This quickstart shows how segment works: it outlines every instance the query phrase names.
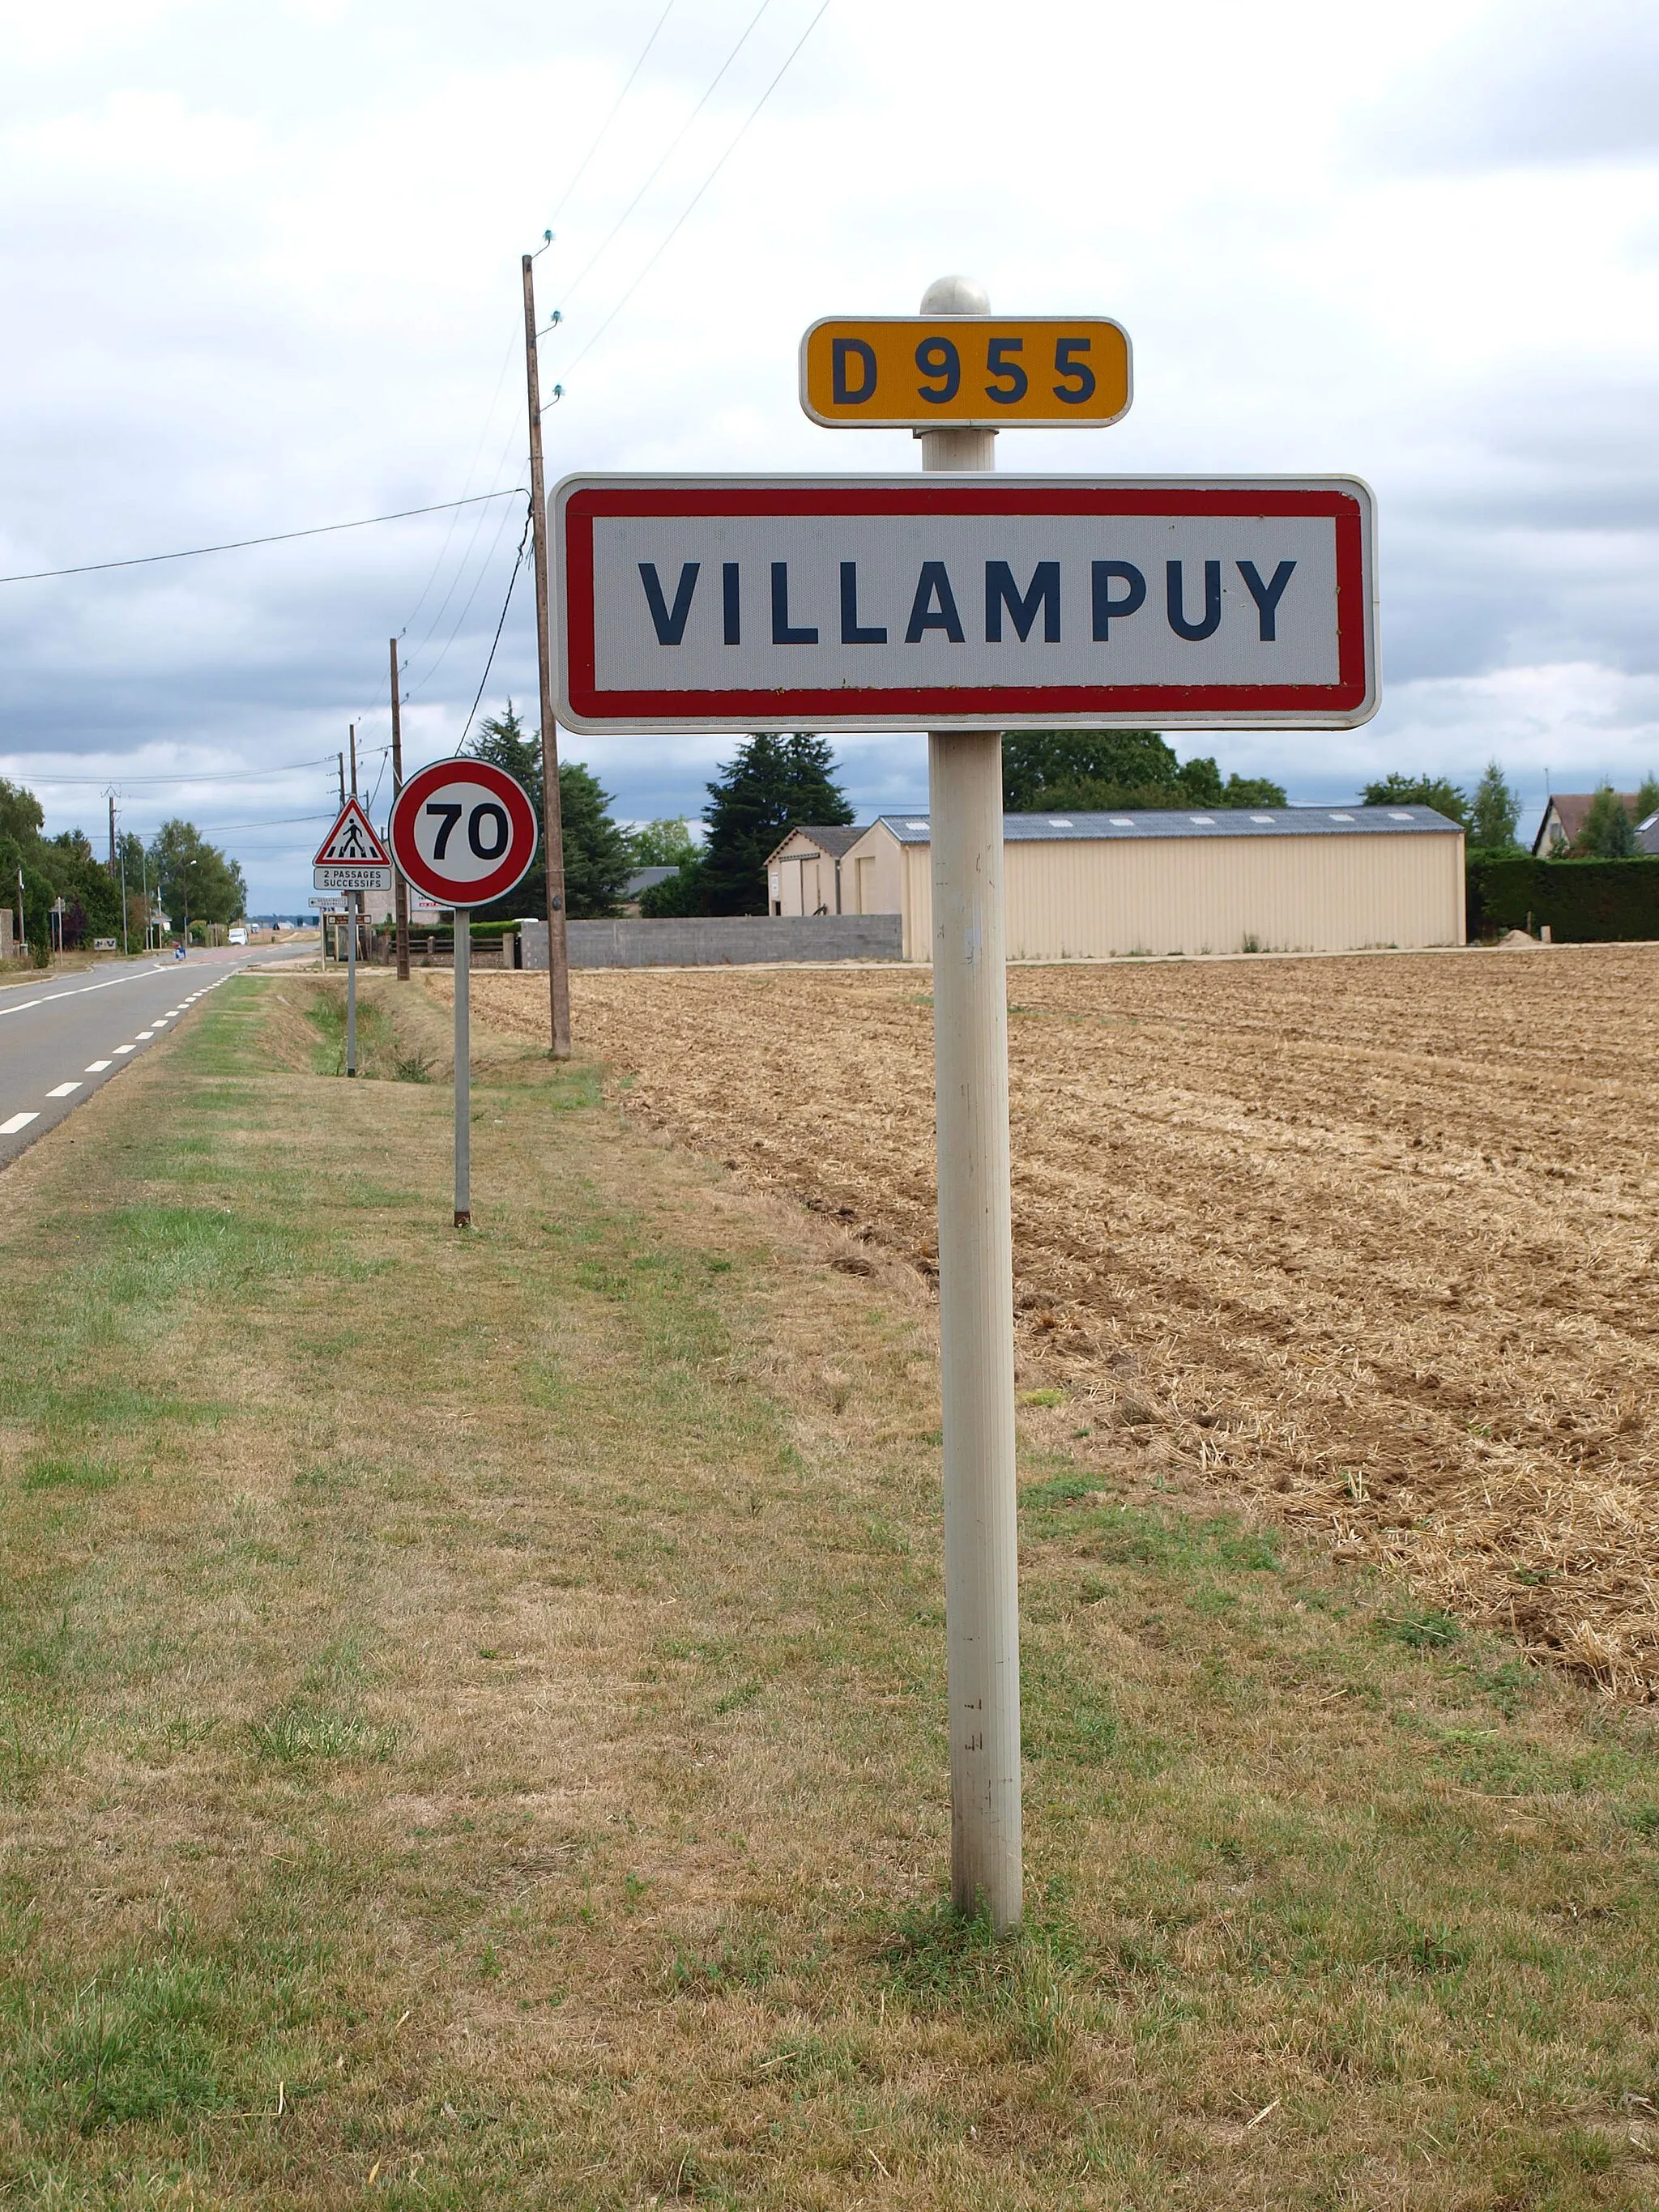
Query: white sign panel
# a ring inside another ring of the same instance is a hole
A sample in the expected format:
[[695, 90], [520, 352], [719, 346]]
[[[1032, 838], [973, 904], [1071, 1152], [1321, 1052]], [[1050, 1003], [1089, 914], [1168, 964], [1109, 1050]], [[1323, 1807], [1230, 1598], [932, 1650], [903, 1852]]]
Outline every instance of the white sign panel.
[[1354, 479], [1089, 481], [943, 476], [874, 479], [571, 478], [556, 494], [560, 570], [561, 717], [574, 728], [977, 726], [1059, 724], [1353, 725], [1375, 712], [1370, 493]]

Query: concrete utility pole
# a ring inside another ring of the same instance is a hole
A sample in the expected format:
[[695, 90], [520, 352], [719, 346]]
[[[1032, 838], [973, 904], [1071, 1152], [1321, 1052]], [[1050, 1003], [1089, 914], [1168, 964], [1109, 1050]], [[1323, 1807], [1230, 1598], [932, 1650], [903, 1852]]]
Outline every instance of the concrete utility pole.
[[116, 833], [116, 813], [114, 795], [112, 791], [108, 795], [109, 850], [108, 868], [113, 877], [117, 872]]
[[[393, 869], [397, 976], [402, 981], [410, 981], [408, 889], [401, 871]], [[400, 702], [400, 680], [397, 638], [390, 640], [390, 658], [393, 803], [402, 787], [402, 766]]]
[[[1000, 731], [929, 732], [929, 750], [948, 1692], [952, 1807], [952, 1893], [959, 1911], [986, 1910], [999, 1932], [1018, 1925], [1023, 1907], [1018, 1613], [1001, 738]], [[944, 427], [920, 434], [924, 471], [994, 470], [994, 430]], [[971, 279], [952, 276], [930, 285], [921, 303], [923, 315], [987, 314], [989, 298]]]
[[530, 448], [532, 517], [538, 645], [544, 800], [543, 842], [546, 869], [550, 1013], [551, 1057], [568, 1059], [571, 1050], [568, 976], [560, 784], [550, 669], [550, 580], [532, 255], [522, 256], [522, 270]]

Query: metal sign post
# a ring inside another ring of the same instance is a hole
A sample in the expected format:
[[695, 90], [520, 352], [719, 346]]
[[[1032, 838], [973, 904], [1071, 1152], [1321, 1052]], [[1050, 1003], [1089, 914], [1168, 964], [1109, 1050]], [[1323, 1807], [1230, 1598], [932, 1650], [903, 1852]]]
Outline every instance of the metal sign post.
[[454, 1227], [470, 1227], [470, 909], [460, 906], [455, 909], [453, 929], [454, 1031]]
[[[355, 730], [353, 735], [353, 788], [313, 860], [313, 888], [319, 892], [345, 892], [347, 988], [345, 1073], [349, 1079], [358, 1075], [356, 1007], [356, 963], [364, 890], [390, 890], [392, 886], [392, 857], [373, 828], [356, 794]], [[326, 919], [323, 921], [325, 957], [326, 950]]]
[[348, 895], [347, 922], [348, 927], [346, 1052], [345, 1073], [349, 1079], [357, 1075], [356, 1028], [356, 959], [361, 894], [354, 890]]
[[502, 898], [520, 882], [534, 860], [538, 841], [535, 810], [522, 787], [505, 771], [477, 758], [463, 757], [437, 763], [418, 772], [404, 785], [393, 805], [387, 836], [398, 867], [416, 893], [454, 909], [454, 1226], [470, 1226], [470, 910]]

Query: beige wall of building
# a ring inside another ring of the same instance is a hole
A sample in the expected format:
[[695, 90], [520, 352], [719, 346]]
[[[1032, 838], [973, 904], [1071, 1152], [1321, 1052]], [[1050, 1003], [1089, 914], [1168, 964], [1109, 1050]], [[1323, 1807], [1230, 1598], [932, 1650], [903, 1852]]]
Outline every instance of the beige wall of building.
[[[1004, 845], [1009, 957], [1032, 960], [1235, 952], [1246, 949], [1331, 951], [1388, 946], [1407, 949], [1464, 943], [1463, 840], [1450, 832], [1352, 836], [1297, 832], [1271, 837], [1018, 840]], [[842, 860], [882, 902], [860, 910], [901, 913], [905, 958], [931, 958], [931, 848], [899, 840], [878, 822]]]
[[878, 822], [851, 847], [842, 858], [843, 904], [846, 911], [857, 914], [904, 912], [904, 849], [886, 826]]
[[[821, 906], [832, 915], [839, 911], [836, 860], [801, 832], [794, 832], [768, 860], [769, 910], [788, 915], [817, 914]], [[841, 896], [845, 903], [844, 883]]]

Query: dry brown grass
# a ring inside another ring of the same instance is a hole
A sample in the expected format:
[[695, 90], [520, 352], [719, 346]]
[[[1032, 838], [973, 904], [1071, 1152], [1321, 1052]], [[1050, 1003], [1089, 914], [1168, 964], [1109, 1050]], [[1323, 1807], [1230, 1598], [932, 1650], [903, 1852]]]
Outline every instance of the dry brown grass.
[[[1659, 1182], [1659, 953], [1596, 946], [1518, 954], [1020, 969], [1010, 980], [1017, 1302], [1029, 1375], [1084, 1394], [1098, 1419], [1164, 1442], [1214, 1486], [1322, 1536], [1338, 1553], [1401, 1568], [1424, 1595], [1629, 1695], [1659, 1692], [1659, 1495], [1653, 1430], [1659, 1395], [1653, 1264]], [[764, 1188], [786, 1191], [925, 1273], [933, 1267], [931, 1015], [926, 970], [584, 974], [574, 979], [579, 1036], [627, 1081], [627, 1109]], [[535, 1033], [537, 978], [481, 979], [479, 1006], [494, 1020]]]
[[[438, 1085], [326, 1078], [334, 1012], [284, 978], [233, 984], [0, 1179], [0, 1261], [15, 1325], [0, 1340], [0, 2201], [22, 2209], [631, 2212], [690, 2203], [775, 2212], [1028, 2212], [1640, 2211], [1659, 2155], [1654, 1894], [1659, 1868], [1651, 1721], [1514, 1656], [1179, 1487], [1189, 1459], [1070, 1400], [1024, 1408], [1022, 1580], [1030, 1927], [1002, 1948], [942, 1909], [947, 1838], [934, 1363], [923, 1283], [881, 1247], [618, 1121], [595, 1076], [495, 1036], [474, 1100], [474, 1235], [447, 1227], [450, 1095]], [[430, 1001], [371, 981], [393, 1043], [442, 1035]]]

